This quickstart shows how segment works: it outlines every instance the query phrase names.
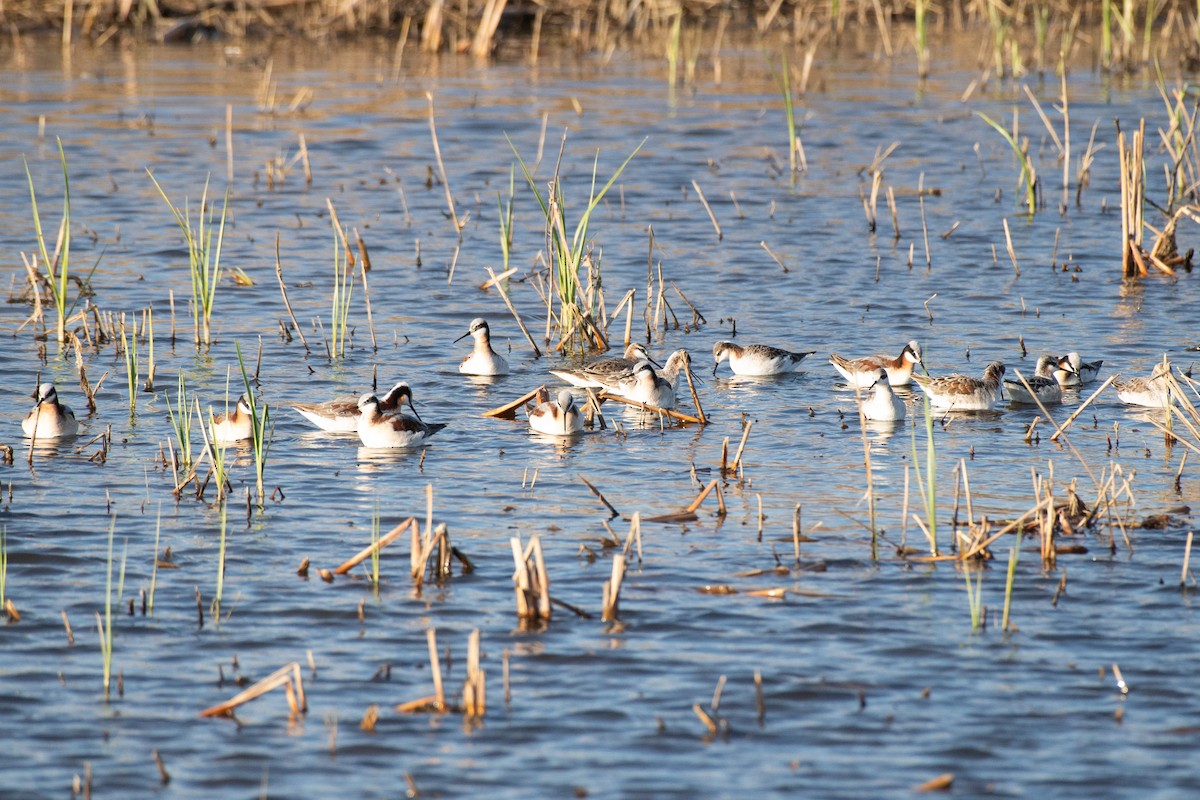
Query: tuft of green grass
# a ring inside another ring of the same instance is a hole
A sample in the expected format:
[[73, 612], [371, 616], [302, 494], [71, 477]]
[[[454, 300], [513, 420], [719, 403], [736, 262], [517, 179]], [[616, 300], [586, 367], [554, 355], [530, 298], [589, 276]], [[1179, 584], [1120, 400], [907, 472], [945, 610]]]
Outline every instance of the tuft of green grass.
[[126, 321], [125, 315], [122, 314], [119, 328], [120, 332], [123, 356], [126, 369], [130, 419], [134, 417], [136, 409], [136, 403], [139, 381], [139, 370], [137, 346], [137, 335], [135, 330], [132, 336], [127, 336]]
[[378, 595], [380, 582], [380, 559], [379, 544], [381, 536], [381, 521], [379, 504], [377, 499], [374, 504], [371, 522], [371, 578], [375, 593]]
[[510, 168], [510, 178], [507, 205], [504, 201], [499, 192], [497, 192], [497, 198], [499, 210], [500, 243], [503, 261], [502, 271], [507, 271], [509, 265], [514, 236], [513, 213], [515, 189], [515, 168]]
[[[217, 486], [217, 502], [223, 504], [225, 495], [228, 471], [226, 464], [226, 445], [217, 442], [215, 423], [215, 417], [210, 406], [207, 426], [202, 425], [201, 429], [205, 439], [206, 450], [209, 456]], [[195, 405], [197, 415], [200, 419], [204, 419], [197, 398]], [[228, 395], [225, 402], [228, 410]]]
[[937, 545], [936, 500], [936, 453], [933, 435], [933, 417], [927, 394], [924, 398], [924, 407], [926, 446], [925, 468], [926, 476], [922, 478], [921, 465], [917, 448], [916, 425], [912, 426], [912, 462], [918, 485], [918, 490], [924, 507], [925, 519], [920, 525], [930, 545], [930, 554], [935, 557], [939, 555]]
[[1026, 149], [1019, 144], [1014, 135], [1001, 125], [984, 113], [976, 111], [976, 115], [1001, 134], [1011, 147], [1021, 169], [1021, 173], [1018, 183], [1018, 188], [1024, 183], [1025, 191], [1025, 203], [1029, 214], [1034, 215], [1037, 210], [1037, 175], [1031, 159]]
[[[66, 342], [66, 321], [73, 314], [75, 306], [85, 290], [81, 288], [68, 307], [68, 289], [70, 277], [70, 256], [71, 242], [70, 219], [70, 188], [67, 162], [61, 139], [58, 139], [58, 147], [63, 174], [64, 186], [63, 215], [59, 226], [55, 250], [52, 255], [48, 248], [38, 207], [35, 186], [26, 160], [25, 167], [30, 194], [33, 218], [40, 259], [46, 271], [46, 281], [57, 316], [56, 323], [56, 338], [61, 348]], [[98, 257], [87, 279], [83, 283], [84, 288], [100, 262]]]
[[[981, 629], [984, 621], [983, 614], [982, 591], [983, 570], [982, 566], [973, 566], [968, 562], [962, 562], [962, 569], [966, 585], [972, 625], [972, 630], [977, 631]], [[978, 574], [973, 582], [971, 575], [972, 571]]]
[[230, 193], [227, 187], [224, 197], [215, 246], [212, 241], [214, 210], [208, 202], [209, 183], [206, 179], [202, 194], [199, 212], [194, 225], [186, 199], [182, 210], [172, 202], [151, 171], [147, 169], [148, 174], [171, 211], [184, 237], [188, 249], [192, 291], [192, 307], [195, 343], [206, 347], [211, 344], [211, 319], [215, 304], [215, 296], [220, 277], [220, 264]]
[[334, 279], [332, 297], [331, 324], [331, 339], [329, 345], [329, 358], [344, 357], [348, 341], [349, 323], [349, 313], [354, 287], [353, 268], [345, 237], [337, 228], [338, 224], [335, 219], [334, 244]]
[[782, 94], [784, 102], [785, 117], [788, 135], [790, 175], [794, 181], [798, 169], [797, 158], [799, 150], [793, 96], [790, 84], [791, 69], [785, 53], [781, 57], [781, 67], [779, 75], [780, 90]]
[[[506, 133], [506, 138], [530, 187], [538, 202], [546, 222], [546, 234], [549, 244], [555, 291], [559, 299], [559, 325], [562, 332], [575, 331], [577, 322], [595, 311], [591, 302], [585, 302], [581, 296], [580, 270], [588, 253], [590, 222], [594, 211], [634, 157], [646, 143], [646, 138], [635, 148], [598, 192], [596, 187], [599, 156], [598, 150], [594, 161], [588, 203], [575, 225], [573, 234], [568, 240], [566, 204], [560, 179], [562, 150], [547, 192], [544, 196], [533, 175]], [[576, 331], [572, 337], [581, 335]], [[565, 150], [565, 134], [563, 144]]]
[[[110, 696], [113, 644], [113, 625], [112, 616], [113, 596], [112, 592], [113, 550], [116, 516], [110, 518], [110, 527], [108, 539], [106, 582], [104, 602], [104, 616], [102, 620], [98, 611], [96, 615], [103, 661], [103, 686], [104, 698], [107, 703]], [[121, 560], [117, 596], [118, 604], [122, 595], [125, 576], [126, 558], [128, 541], [126, 540]]]
[[1011, 602], [1017, 563], [1019, 558], [1021, 533], [1018, 529], [1010, 552], [1007, 570], [1005, 597], [1002, 616], [1001, 629], [1007, 631], [1009, 629]]
[[215, 596], [209, 613], [218, 625], [220, 623], [221, 605], [226, 560], [227, 506], [223, 501], [220, 505], [220, 519], [217, 583]]
[[273, 424], [270, 418], [270, 407], [265, 403], [260, 416], [256, 395], [251, 386], [240, 348], [240, 343], [235, 343], [236, 350], [246, 396], [251, 410], [252, 434], [252, 445], [255, 463], [256, 483], [258, 500], [261, 506], [265, 497], [263, 477], [266, 463], [273, 435]]
[[178, 461], [175, 479], [177, 483], [189, 473], [193, 465], [192, 442], [192, 424], [193, 420], [192, 411], [189, 405], [187, 389], [183, 371], [179, 370], [176, 397], [176, 406], [172, 408], [169, 396], [164, 396], [176, 442], [178, 451]]
[[916, 43], [918, 66], [918, 77], [923, 78], [928, 77], [929, 65], [929, 55], [927, 43], [927, 0], [915, 0], [915, 7], [914, 11]]

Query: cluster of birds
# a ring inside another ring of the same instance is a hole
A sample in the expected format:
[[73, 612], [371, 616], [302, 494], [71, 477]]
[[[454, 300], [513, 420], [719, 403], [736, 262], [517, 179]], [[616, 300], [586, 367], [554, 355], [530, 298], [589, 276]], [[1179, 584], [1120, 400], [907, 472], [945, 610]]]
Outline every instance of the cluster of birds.
[[[897, 357], [881, 356], [848, 359], [834, 353], [828, 360], [850, 386], [863, 391], [860, 400], [863, 417], [873, 421], [897, 421], [905, 418], [905, 403], [892, 389], [916, 382], [937, 410], [991, 411], [1003, 400], [1005, 388], [1012, 404], [1061, 403], [1063, 387], [1078, 387], [1095, 381], [1103, 361], [1084, 362], [1075, 351], [1059, 357], [1044, 355], [1037, 359], [1035, 373], [1024, 381], [1005, 379], [1005, 366], [997, 360], [988, 364], [979, 378], [960, 374], [933, 377], [914, 373], [915, 366], [923, 364], [920, 346], [916, 340], [907, 342]], [[447, 426], [423, 421], [416, 411], [410, 386], [402, 381], [381, 397], [371, 393], [319, 403], [290, 403], [295, 410], [326, 433], [356, 433], [366, 448], [402, 448], [417, 445]], [[599, 359], [576, 369], [551, 369], [550, 373], [575, 387], [600, 389], [645, 408], [670, 410], [676, 405], [679, 377], [690, 371], [691, 359], [686, 349], [675, 350], [660, 368], [641, 343], [630, 344], [622, 357]], [[741, 345], [721, 340], [713, 346], [713, 375], [725, 360], [736, 376], [771, 377], [796, 371], [813, 351], [797, 352], [760, 344]], [[77, 436], [79, 427], [72, 410], [60, 401], [53, 383], [40, 384], [36, 404], [21, 423], [26, 437], [37, 440], [60, 439]], [[570, 390], [562, 389], [555, 398], [526, 407], [529, 425], [537, 433], [569, 437], [583, 431], [584, 417]], [[462, 374], [499, 377], [509, 373], [508, 361], [493, 349], [488, 321], [477, 317], [459, 340], [473, 336], [474, 351], [458, 365]], [[1151, 376], [1112, 382], [1120, 399], [1128, 404], [1162, 409], [1169, 401], [1169, 363], [1158, 363]], [[253, 410], [249, 398], [243, 394], [231, 412], [213, 416], [212, 435], [216, 445], [226, 445], [253, 437]], [[413, 414], [404, 413], [405, 401]]]

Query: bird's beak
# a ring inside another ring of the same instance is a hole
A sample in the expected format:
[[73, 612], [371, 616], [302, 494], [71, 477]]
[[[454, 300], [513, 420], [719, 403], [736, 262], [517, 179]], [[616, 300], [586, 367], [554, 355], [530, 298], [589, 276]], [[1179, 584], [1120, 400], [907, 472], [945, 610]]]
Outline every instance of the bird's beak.
[[411, 396], [408, 399], [410, 409], [411, 409], [414, 415], [418, 421], [423, 423], [423, 421], [420, 417], [413, 404]]
[[473, 333], [469, 330], [461, 336], [454, 340], [454, 344], [469, 336]]

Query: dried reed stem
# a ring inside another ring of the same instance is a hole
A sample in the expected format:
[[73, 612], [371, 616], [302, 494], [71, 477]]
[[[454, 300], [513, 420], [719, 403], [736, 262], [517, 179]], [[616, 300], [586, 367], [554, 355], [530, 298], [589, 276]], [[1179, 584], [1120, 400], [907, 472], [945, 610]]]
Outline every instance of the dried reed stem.
[[543, 355], [526, 327], [517, 311], [509, 298], [507, 293], [491, 267], [487, 267], [487, 271], [491, 279], [490, 283], [494, 285], [501, 297], [512, 314], [520, 329], [532, 348], [536, 357]]
[[754, 424], [752, 420], [747, 420], [745, 424], [742, 437], [737, 450], [735, 454], [732, 469], [735, 475], [739, 473], [741, 469], [741, 460], [744, 449], [751, 429]]
[[580, 474], [578, 476], [581, 480], [611, 513], [613, 518], [621, 515], [615, 508], [595, 486]]
[[429, 107], [429, 123], [433, 147], [442, 183], [445, 190], [447, 204], [458, 238], [461, 243], [463, 222], [460, 222], [455, 209], [453, 200], [437, 137], [434, 110], [434, 101], [432, 92], [427, 91], [426, 96]]
[[305, 348], [307, 353], [311, 352], [303, 332], [296, 319], [288, 298], [285, 284], [282, 277], [282, 269], [279, 250], [280, 234], [277, 232], [275, 243], [275, 257], [276, 273], [284, 304], [292, 323], [294, 329], [300, 337], [302, 344]]
[[718, 241], [723, 240], [723, 234], [719, 224], [697, 181], [693, 179], [692, 185], [695, 190], [700, 201], [707, 212], [717, 234]]
[[602, 621], [609, 622], [618, 620], [620, 590], [626, 568], [626, 561], [623, 554], [614, 554], [613, 559], [612, 570], [610, 580], [605, 582], [603, 586]]
[[675, 410], [662, 408], [603, 391], [599, 395], [600, 399], [611, 400], [635, 407], [645, 411], [656, 412], [681, 422], [696, 424], [704, 424], [700, 418], [682, 413]]
[[333, 573], [339, 575], [344, 574], [374, 554], [378, 553], [381, 549], [394, 541], [402, 535], [405, 530], [411, 526], [415, 528], [417, 523], [415, 517], [409, 517], [383, 536], [376, 542], [361, 550], [351, 558], [333, 570]]
[[283, 685], [288, 696], [289, 705], [293, 714], [307, 712], [307, 705], [302, 680], [300, 663], [293, 661], [239, 693], [226, 702], [213, 706], [200, 712], [201, 717], [229, 716], [235, 708]]
[[1113, 375], [1108, 378], [1096, 391], [1069, 416], [1061, 425], [1057, 426], [1055, 433], [1051, 435], [1050, 440], [1057, 441], [1058, 437], [1064, 433], [1081, 413], [1094, 401], [1096, 397], [1108, 387], [1118, 375]]

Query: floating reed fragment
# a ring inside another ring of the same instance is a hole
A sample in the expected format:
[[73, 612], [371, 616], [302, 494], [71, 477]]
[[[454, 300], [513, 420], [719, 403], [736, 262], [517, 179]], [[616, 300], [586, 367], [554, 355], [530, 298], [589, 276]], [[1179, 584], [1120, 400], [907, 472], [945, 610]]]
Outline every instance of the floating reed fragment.
[[235, 709], [246, 703], [282, 686], [292, 715], [307, 713], [307, 704], [299, 662], [293, 661], [280, 668], [267, 677], [257, 682], [228, 700], [203, 710], [198, 715], [202, 717], [232, 716]]
[[949, 791], [952, 787], [955, 775], [952, 773], [944, 773], [913, 787], [913, 792], [924, 793], [938, 791]]
[[199, 212], [194, 227], [186, 201], [182, 210], [173, 204], [153, 174], [148, 168], [147, 173], [171, 211], [184, 237], [188, 251], [192, 290], [192, 307], [195, 343], [207, 346], [211, 344], [211, 317], [215, 307], [215, 292], [220, 279], [220, 264], [230, 193], [227, 187], [214, 248], [212, 240], [213, 211], [208, 200], [209, 183], [207, 178], [202, 193]]
[[622, 515], [617, 510], [594, 485], [580, 474], [578, 477], [611, 513], [611, 519]]
[[682, 511], [645, 518], [644, 522], [666, 523], [670, 524], [693, 521], [698, 518], [696, 511], [705, 499], [715, 490], [718, 506], [717, 516], [723, 518], [727, 515], [720, 479], [714, 477], [704, 488], [692, 502]]

